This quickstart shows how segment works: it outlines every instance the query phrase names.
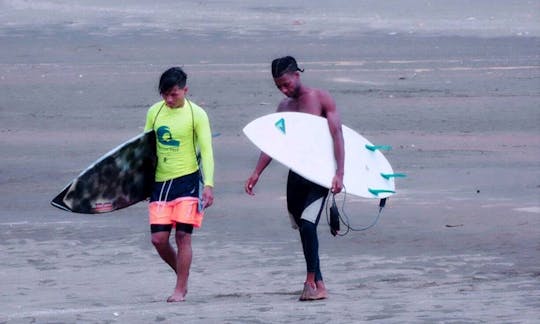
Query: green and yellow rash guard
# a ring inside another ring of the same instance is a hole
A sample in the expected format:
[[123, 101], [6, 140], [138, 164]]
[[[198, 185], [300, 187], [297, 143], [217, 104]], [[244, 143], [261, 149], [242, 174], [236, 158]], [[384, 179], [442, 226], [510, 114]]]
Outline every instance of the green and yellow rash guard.
[[212, 144], [212, 138], [209, 120], [207, 114], [201, 107], [186, 99], [183, 107], [177, 108], [170, 108], [162, 101], [158, 102], [149, 108], [146, 119], [145, 132], [153, 129], [156, 133], [157, 163], [155, 181], [161, 182], [189, 174], [199, 169], [196, 157], [196, 147], [200, 149], [204, 186], [214, 186], [214, 164]]

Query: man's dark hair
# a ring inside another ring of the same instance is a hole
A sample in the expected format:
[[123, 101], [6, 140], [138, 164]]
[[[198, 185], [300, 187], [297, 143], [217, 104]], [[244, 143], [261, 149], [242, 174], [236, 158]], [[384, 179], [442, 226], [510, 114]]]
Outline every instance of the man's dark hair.
[[174, 86], [178, 86], [180, 88], [185, 88], [187, 79], [187, 74], [179, 67], [171, 67], [162, 74], [159, 81], [159, 90], [160, 94], [164, 94], [171, 90]]
[[299, 68], [295, 59], [291, 56], [287, 56], [279, 58], [273, 60], [272, 63], [271, 67], [272, 73], [273, 78], [278, 78], [282, 76], [283, 74], [298, 71], [303, 72], [304, 70]]

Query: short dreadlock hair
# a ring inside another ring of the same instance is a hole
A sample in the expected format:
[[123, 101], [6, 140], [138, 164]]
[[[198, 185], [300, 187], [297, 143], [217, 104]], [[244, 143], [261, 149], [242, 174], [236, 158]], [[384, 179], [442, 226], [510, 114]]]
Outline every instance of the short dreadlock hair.
[[282, 76], [283, 74], [298, 71], [303, 72], [304, 70], [299, 68], [295, 59], [291, 56], [287, 56], [279, 58], [273, 60], [272, 63], [271, 67], [272, 73], [273, 78], [278, 78]]

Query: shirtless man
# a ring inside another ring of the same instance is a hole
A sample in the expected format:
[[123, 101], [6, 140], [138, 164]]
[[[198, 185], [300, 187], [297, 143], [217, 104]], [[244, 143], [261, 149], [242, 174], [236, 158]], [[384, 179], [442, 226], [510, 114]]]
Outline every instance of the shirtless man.
[[[299, 299], [301, 301], [315, 300], [327, 298], [327, 291], [323, 281], [319, 263], [317, 227], [325, 200], [328, 194], [328, 189], [315, 184], [293, 172], [289, 171], [287, 186], [287, 208], [293, 224], [293, 228], [299, 229], [306, 264], [307, 272], [303, 291]], [[339, 193], [343, 187], [344, 163], [344, 145], [340, 117], [334, 102], [329, 93], [325, 91], [305, 86], [301, 83], [300, 74], [303, 70], [299, 69], [296, 60], [290, 56], [275, 59], [272, 63], [272, 73], [276, 86], [287, 98], [283, 99], [278, 106], [277, 112], [289, 111], [307, 113], [323, 117], [327, 119], [334, 146], [334, 154], [337, 166], [331, 189], [332, 193]], [[250, 195], [254, 195], [253, 190], [261, 174], [273, 159], [262, 151], [253, 172], [245, 184], [245, 191]]]

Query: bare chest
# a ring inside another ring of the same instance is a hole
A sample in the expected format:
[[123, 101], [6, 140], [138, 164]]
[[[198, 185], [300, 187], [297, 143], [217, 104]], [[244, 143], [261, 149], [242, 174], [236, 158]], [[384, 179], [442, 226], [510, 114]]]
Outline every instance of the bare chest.
[[295, 99], [290, 99], [283, 103], [281, 110], [286, 111], [290, 111], [308, 113], [320, 116], [324, 115], [323, 114], [323, 107], [321, 103], [316, 96], [308, 96]]

